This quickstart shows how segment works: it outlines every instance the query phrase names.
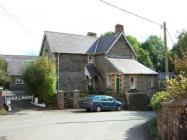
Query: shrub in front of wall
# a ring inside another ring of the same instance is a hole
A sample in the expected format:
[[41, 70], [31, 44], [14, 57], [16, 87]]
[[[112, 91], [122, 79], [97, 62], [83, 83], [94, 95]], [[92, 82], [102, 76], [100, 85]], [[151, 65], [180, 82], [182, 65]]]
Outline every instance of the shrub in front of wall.
[[161, 107], [161, 102], [167, 101], [173, 99], [183, 98], [187, 98], [187, 78], [185, 76], [186, 74], [182, 72], [180, 74], [173, 79], [167, 81], [167, 92], [165, 91], [158, 92], [154, 95], [153, 96], [151, 100], [151, 105], [155, 111], [158, 111]]
[[166, 101], [170, 99], [170, 94], [168, 92], [162, 91], [160, 92], [158, 92], [152, 96], [150, 103], [150, 104], [155, 111], [157, 111], [161, 108], [161, 104], [159, 103]]
[[187, 75], [183, 72], [181, 72], [177, 77], [176, 75], [175, 79], [168, 80], [167, 85], [168, 83], [167, 92], [168, 92], [170, 93], [172, 98], [176, 99], [177, 98], [182, 98], [187, 97], [187, 77], [184, 76]]

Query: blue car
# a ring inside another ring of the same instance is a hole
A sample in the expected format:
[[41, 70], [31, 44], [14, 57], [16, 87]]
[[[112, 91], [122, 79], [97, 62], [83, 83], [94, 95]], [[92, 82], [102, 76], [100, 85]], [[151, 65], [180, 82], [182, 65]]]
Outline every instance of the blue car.
[[103, 110], [115, 110], [120, 111], [122, 109], [123, 105], [123, 103], [119, 101], [118, 101], [112, 97], [111, 96], [101, 95], [90, 95], [92, 96], [87, 96], [84, 101], [80, 104], [80, 107], [87, 110], [88, 111], [95, 111], [99, 112]]

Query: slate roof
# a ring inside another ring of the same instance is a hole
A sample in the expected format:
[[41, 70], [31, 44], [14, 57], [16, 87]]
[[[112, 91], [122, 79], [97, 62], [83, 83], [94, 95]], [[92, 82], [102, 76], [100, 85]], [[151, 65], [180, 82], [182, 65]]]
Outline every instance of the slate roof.
[[106, 52], [111, 46], [116, 39], [117, 39], [120, 34], [121, 33], [116, 33], [112, 35], [103, 36], [97, 39], [97, 41], [95, 41], [95, 43], [88, 49], [87, 53], [90, 54], [102, 54]]
[[125, 74], [158, 74], [158, 73], [147, 67], [137, 61], [133, 59], [129, 59], [117, 58], [112, 58], [106, 57], [106, 59], [112, 63], [114, 67], [115, 67], [121, 72]]
[[10, 74], [11, 75], [21, 75], [21, 71], [23, 66], [26, 62], [32, 61], [38, 58], [36, 57], [38, 56], [34, 56], [18, 55], [0, 55], [0, 57], [6, 60], [8, 64], [8, 71]]
[[91, 77], [99, 76], [98, 75], [98, 73], [95, 67], [92, 63], [89, 63], [85, 65], [85, 66]]
[[[107, 52], [119, 36], [124, 35], [125, 39], [126, 38], [124, 33], [113, 33], [115, 34], [100, 37], [86, 36], [73, 34], [65, 33], [53, 32], [49, 31], [45, 31], [43, 43], [45, 41], [49, 42], [48, 43], [50, 48], [53, 53], [58, 53], [58, 52], [62, 53], [79, 54], [88, 54], [92, 55], [97, 54], [103, 54]], [[136, 54], [132, 48], [131, 48], [134, 53]], [[129, 44], [127, 39], [127, 44]]]
[[52, 32], [46, 31], [45, 34], [47, 40], [49, 44], [50, 48], [53, 53], [57, 52], [64, 53], [81, 54], [86, 54], [87, 51], [91, 46], [97, 39], [97, 37], [84, 36], [80, 35], [71, 34], [65, 33]]

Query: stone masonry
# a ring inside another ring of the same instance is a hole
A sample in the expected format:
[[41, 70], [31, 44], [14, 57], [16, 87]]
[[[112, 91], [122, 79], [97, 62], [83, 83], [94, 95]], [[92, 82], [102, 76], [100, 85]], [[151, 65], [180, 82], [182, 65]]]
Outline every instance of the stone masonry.
[[[76, 90], [86, 90], [86, 86], [85, 71], [85, 64], [86, 64], [88, 60], [88, 56], [87, 55], [71, 54], [60, 54], [59, 61], [59, 80], [60, 78], [59, 85], [59, 90], [67, 91]], [[56, 55], [56, 60], [58, 60], [57, 57]], [[58, 63], [57, 65], [56, 64], [58, 70]]]
[[135, 56], [133, 52], [129, 46], [128, 46], [126, 41], [125, 43], [125, 40], [123, 36], [122, 35], [119, 39], [118, 43], [117, 41], [116, 43], [113, 47], [108, 53], [107, 56], [116, 57], [122, 57], [131, 59], [135, 59]]
[[187, 140], [187, 98], [185, 98], [181, 99], [173, 100], [169, 102], [162, 103], [162, 109], [158, 111], [157, 118], [158, 116], [158, 130], [159, 138], [162, 140]]

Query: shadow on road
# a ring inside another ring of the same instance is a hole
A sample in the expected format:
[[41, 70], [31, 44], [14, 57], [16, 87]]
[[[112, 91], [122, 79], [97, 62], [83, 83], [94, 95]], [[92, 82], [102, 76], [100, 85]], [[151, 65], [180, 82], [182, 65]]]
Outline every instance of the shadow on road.
[[[130, 120], [128, 119], [120, 119], [116, 120], [103, 120], [89, 121], [73, 121], [61, 122], [55, 123], [58, 124], [75, 124], [88, 123], [97, 123], [110, 122], [126, 122]], [[135, 121], [139, 120], [143, 120], [145, 119], [137, 118], [131, 118], [131, 122], [133, 120], [137, 120]]]
[[5, 136], [0, 136], [0, 140], [7, 140], [7, 137]]
[[150, 120], [145, 123], [140, 125], [138, 125], [134, 127], [129, 129], [124, 135], [124, 140], [155, 140], [155, 138], [149, 134], [149, 130], [151, 126]]
[[[95, 111], [87, 111], [84, 109], [76, 109], [78, 110], [73, 110], [70, 112], [75, 113], [79, 113], [77, 114], [82, 113], [99, 113]], [[109, 110], [107, 111], [101, 111], [103, 112], [107, 112], [105, 113], [109, 112], [113, 112]]]

